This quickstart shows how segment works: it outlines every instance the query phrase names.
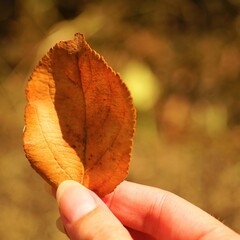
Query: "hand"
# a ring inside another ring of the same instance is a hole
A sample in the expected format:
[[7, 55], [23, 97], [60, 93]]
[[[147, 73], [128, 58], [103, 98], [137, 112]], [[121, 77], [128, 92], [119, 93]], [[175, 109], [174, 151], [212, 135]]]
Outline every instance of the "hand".
[[106, 196], [101, 200], [96, 194], [76, 182], [70, 180], [61, 183], [57, 191], [57, 199], [59, 206], [61, 217], [68, 236], [73, 240], [88, 239], [100, 240], [123, 239], [138, 239], [185, 240], [225, 240], [229, 239], [234, 240], [240, 240], [240, 236], [217, 220], [202, 210], [172, 193], [159, 189], [125, 181], [118, 186], [113, 193]]

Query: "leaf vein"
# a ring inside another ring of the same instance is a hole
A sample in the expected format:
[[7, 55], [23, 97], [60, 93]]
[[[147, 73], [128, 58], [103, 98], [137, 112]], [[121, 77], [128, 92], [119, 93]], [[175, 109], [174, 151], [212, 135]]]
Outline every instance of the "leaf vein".
[[68, 174], [58, 161], [53, 152], [52, 148], [47, 140], [47, 139], [44, 133], [41, 123], [39, 116], [39, 114], [37, 108], [34, 107], [36, 112], [37, 118], [37, 120], [39, 124], [42, 135], [52, 155], [54, 160], [55, 160], [57, 164], [60, 168], [61, 169], [62, 169], [65, 174], [71, 179], [70, 175]]

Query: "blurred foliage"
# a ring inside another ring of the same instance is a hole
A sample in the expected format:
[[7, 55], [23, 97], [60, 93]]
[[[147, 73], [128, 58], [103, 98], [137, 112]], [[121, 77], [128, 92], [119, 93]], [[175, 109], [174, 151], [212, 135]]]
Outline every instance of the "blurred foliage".
[[55, 227], [54, 222], [58, 215], [55, 201], [44, 192], [42, 180], [29, 166], [22, 149], [22, 134], [25, 99], [24, 92], [26, 83], [34, 66], [43, 54], [58, 41], [72, 39], [75, 32], [82, 32], [92, 47], [100, 53], [114, 69], [121, 73], [132, 92], [138, 112], [137, 127], [133, 157], [130, 171], [129, 180], [160, 187], [176, 193], [204, 209], [237, 231], [240, 231], [240, 163], [239, 159], [240, 147], [239, 139], [240, 131], [240, 0], [179, 0], [173, 1], [161, 0], [137, 1], [117, 0], [113, 2], [109, 0], [96, 1], [76, 0], [45, 0], [41, 1], [31, 0], [1, 0], [0, 5], [0, 121], [1, 159], [0, 163], [1, 193], [0, 198], [2, 223], [0, 227], [0, 235], [2, 239], [67, 239]]

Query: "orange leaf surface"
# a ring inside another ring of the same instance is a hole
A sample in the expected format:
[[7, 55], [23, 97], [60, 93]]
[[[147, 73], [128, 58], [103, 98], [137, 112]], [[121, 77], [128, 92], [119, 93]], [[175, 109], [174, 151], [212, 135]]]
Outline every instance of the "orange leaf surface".
[[25, 153], [33, 168], [46, 180], [55, 188], [64, 180], [71, 179], [81, 183], [101, 196], [111, 192], [127, 176], [129, 165], [135, 126], [135, 110], [131, 96], [126, 86], [121, 79], [106, 63], [102, 57], [90, 48], [81, 34], [76, 34], [74, 40], [62, 41], [54, 46], [41, 60], [33, 72], [26, 89], [26, 96], [28, 101], [25, 111], [25, 130], [23, 140]]

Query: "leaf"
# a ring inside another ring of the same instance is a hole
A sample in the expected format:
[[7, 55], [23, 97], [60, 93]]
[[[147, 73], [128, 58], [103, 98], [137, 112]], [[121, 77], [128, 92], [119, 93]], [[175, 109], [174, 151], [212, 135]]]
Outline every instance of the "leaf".
[[81, 34], [76, 34], [74, 40], [62, 41], [55, 45], [41, 60], [33, 72], [26, 89], [26, 96], [28, 101], [25, 111], [25, 130], [23, 140], [25, 153], [32, 166], [47, 182], [56, 187], [64, 180], [71, 179], [81, 183], [101, 196], [111, 192], [127, 176], [135, 126], [135, 110], [131, 96], [126, 86], [121, 79], [106, 63], [102, 57], [90, 48]]

